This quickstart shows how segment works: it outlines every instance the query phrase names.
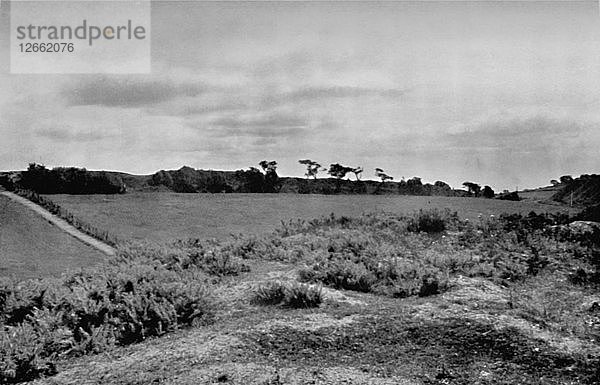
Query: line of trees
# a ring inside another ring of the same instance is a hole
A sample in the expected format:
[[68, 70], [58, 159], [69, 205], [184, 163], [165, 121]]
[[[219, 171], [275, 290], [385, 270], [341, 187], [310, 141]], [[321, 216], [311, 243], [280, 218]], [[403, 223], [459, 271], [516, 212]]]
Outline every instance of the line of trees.
[[[482, 187], [474, 182], [463, 182], [467, 192], [455, 191], [445, 182], [437, 181], [433, 184], [423, 184], [420, 177], [414, 177], [407, 180], [402, 177], [400, 181], [390, 185], [388, 181], [393, 181], [394, 177], [381, 168], [374, 168], [374, 175], [380, 182], [361, 180], [364, 170], [362, 166], [352, 167], [337, 163], [331, 163], [327, 169], [318, 162], [310, 159], [300, 159], [298, 163], [306, 167], [306, 182], [301, 182], [295, 178], [287, 178], [281, 179], [277, 173], [278, 163], [273, 160], [263, 160], [245, 170], [227, 171], [198, 170], [185, 166], [178, 170], [166, 171], [162, 170], [152, 175], [147, 183], [151, 186], [164, 186], [175, 192], [216, 192], [278, 193], [285, 184], [284, 191], [288, 192], [332, 194], [337, 193], [364, 194], [391, 193], [409, 195], [465, 195], [477, 197], [494, 198], [496, 192], [489, 186]], [[43, 194], [65, 193], [70, 194], [90, 194], [101, 193], [105, 194], [124, 193], [126, 188], [121, 177], [116, 173], [89, 171], [82, 168], [71, 168], [60, 167], [49, 169], [42, 165], [31, 163], [26, 171], [22, 172], [17, 187], [28, 189]], [[316, 181], [320, 172], [325, 172], [335, 180], [335, 184], [324, 179], [317, 184], [307, 182], [311, 179]], [[348, 174], [353, 174], [355, 181], [344, 181]], [[570, 182], [569, 176], [560, 177], [562, 183]]]
[[56, 167], [52, 169], [48, 169], [42, 164], [30, 163], [26, 171], [22, 172], [17, 182], [15, 187], [34, 191], [40, 194], [111, 194], [126, 193], [126, 188], [121, 177], [115, 174], [102, 171], [89, 171], [84, 168], [66, 167]]
[[[320, 163], [309, 159], [303, 159], [298, 162], [306, 166], [307, 170], [305, 176], [309, 178], [317, 179], [317, 175], [319, 171], [326, 171], [331, 176], [337, 179], [336, 190], [339, 191], [340, 181], [349, 173], [355, 173], [356, 181], [360, 181], [360, 176], [364, 170], [362, 167], [351, 167], [342, 165], [338, 163], [331, 164], [329, 169], [323, 168]], [[476, 183], [467, 181], [462, 184], [467, 188], [467, 193], [469, 196], [489, 198], [495, 198], [495, 191], [489, 186], [482, 187]], [[404, 177], [399, 183], [399, 189], [401, 193], [414, 194], [418, 194], [424, 190], [421, 178], [417, 177], [413, 177], [405, 182]], [[385, 183], [394, 179], [394, 177], [388, 174], [382, 168], [374, 168], [374, 174], [381, 182], [375, 193], [379, 192]], [[433, 186], [435, 189], [450, 192], [452, 189], [448, 184], [442, 181], [436, 181]]]

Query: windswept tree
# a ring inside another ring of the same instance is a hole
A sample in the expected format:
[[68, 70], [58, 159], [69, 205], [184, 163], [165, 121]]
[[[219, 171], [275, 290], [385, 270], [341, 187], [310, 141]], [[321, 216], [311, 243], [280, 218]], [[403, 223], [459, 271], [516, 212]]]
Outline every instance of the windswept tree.
[[478, 197], [479, 196], [481, 191], [481, 187], [479, 184], [472, 182], [465, 181], [462, 185], [466, 187], [471, 195], [473, 195], [476, 197]]
[[353, 168], [341, 165], [338, 163], [334, 164], [331, 164], [328, 173], [339, 180], [343, 179], [349, 172], [353, 172]]
[[360, 174], [364, 171], [362, 167], [359, 166], [351, 170], [351, 172], [355, 174], [356, 180], [359, 181], [360, 179]]
[[386, 174], [383, 169], [379, 168], [375, 168], [375, 176], [376, 176], [381, 179], [381, 181], [377, 186], [373, 194], [379, 194], [381, 189], [384, 185], [387, 180], [393, 180], [392, 176]]
[[271, 172], [276, 172], [277, 166], [277, 162], [275, 161], [270, 161], [262, 160], [259, 164], [265, 173], [267, 174]]
[[313, 177], [311, 178], [316, 179], [319, 171], [325, 171], [326, 169], [321, 166], [322, 165], [317, 162], [309, 159], [298, 160], [299, 163], [304, 165], [307, 167], [307, 171], [304, 175], [308, 178]]
[[258, 163], [261, 168], [262, 168], [265, 173], [265, 189], [264, 187], [265, 192], [278, 192], [281, 186], [280, 187], [279, 179], [278, 175], [276, 171], [277, 167], [277, 161], [270, 161], [264, 160]]
[[375, 176], [376, 176], [381, 179], [382, 183], [385, 183], [385, 181], [395, 179], [391, 176], [386, 174], [383, 169], [379, 168], [375, 168]]
[[339, 193], [341, 189], [341, 185], [340, 183], [343, 178], [350, 172], [352, 172], [353, 168], [341, 165], [342, 164], [337, 163], [335, 164], [331, 164], [328, 173], [332, 176], [336, 178], [336, 193]]

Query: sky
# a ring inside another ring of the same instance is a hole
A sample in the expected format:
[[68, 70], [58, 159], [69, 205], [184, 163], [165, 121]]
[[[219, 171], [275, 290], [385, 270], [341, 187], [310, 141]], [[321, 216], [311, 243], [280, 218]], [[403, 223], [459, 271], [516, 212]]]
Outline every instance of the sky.
[[172, 2], [152, 2], [151, 49], [152, 73], [143, 75], [18, 75], [9, 73], [7, 6], [0, 9], [0, 170], [24, 169], [30, 161], [52, 166], [72, 166], [147, 174], [163, 169], [177, 169], [184, 165], [205, 169], [232, 170], [255, 166], [263, 159], [278, 161], [280, 176], [302, 176], [305, 170], [297, 161], [308, 157], [326, 166], [332, 163], [364, 167], [364, 178], [375, 178], [373, 170], [378, 166], [397, 179], [419, 176], [427, 183], [442, 180], [457, 188], [465, 181], [473, 181], [497, 190], [543, 186], [565, 174], [599, 173], [600, 164], [600, 14], [597, 2], [308, 2]]

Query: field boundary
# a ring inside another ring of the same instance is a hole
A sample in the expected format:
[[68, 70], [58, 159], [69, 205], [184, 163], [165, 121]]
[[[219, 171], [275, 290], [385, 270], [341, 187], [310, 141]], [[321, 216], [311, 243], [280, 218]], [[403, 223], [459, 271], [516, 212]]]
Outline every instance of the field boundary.
[[8, 198], [25, 206], [33, 211], [60, 229], [79, 240], [109, 256], [112, 256], [116, 254], [116, 250], [111, 246], [91, 236], [84, 233], [63, 219], [53, 214], [42, 207], [34, 203], [29, 200], [14, 193], [6, 191], [0, 191], [0, 193]]

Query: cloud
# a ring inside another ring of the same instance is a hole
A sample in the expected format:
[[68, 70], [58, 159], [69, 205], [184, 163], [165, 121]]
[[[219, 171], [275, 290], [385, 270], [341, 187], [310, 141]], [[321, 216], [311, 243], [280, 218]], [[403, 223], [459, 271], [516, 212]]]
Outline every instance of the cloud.
[[366, 97], [371, 97], [391, 99], [396, 99], [405, 95], [407, 91], [402, 89], [392, 88], [377, 88], [346, 86], [328, 86], [324, 87], [307, 87], [299, 88], [293, 91], [271, 95], [264, 97], [262, 103], [265, 106], [288, 105], [286, 104], [309, 102], [320, 102], [333, 99], [354, 99]]
[[221, 137], [230, 136], [249, 136], [259, 138], [291, 137], [296, 136], [310, 128], [310, 120], [299, 116], [282, 113], [267, 114], [269, 115], [244, 117], [236, 116], [228, 116], [215, 119], [209, 123], [211, 132], [217, 136]]
[[219, 103], [200, 103], [187, 105], [182, 108], [182, 115], [197, 115], [213, 113], [229, 112], [230, 111], [247, 109], [249, 106], [249, 104], [241, 101], [223, 101]]
[[245, 118], [235, 117], [224, 117], [213, 121], [213, 124], [217, 126], [234, 129], [243, 128], [256, 128], [260, 127], [267, 128], [295, 128], [302, 127], [307, 125], [307, 120], [295, 115], [275, 114], [265, 116]]
[[227, 113], [234, 111], [251, 113], [265, 112], [282, 106], [295, 108], [297, 104], [304, 103], [314, 104], [318, 107], [331, 100], [350, 100], [354, 101], [360, 98], [368, 97], [383, 98], [393, 100], [405, 95], [406, 91], [401, 89], [372, 88], [339, 86], [327, 87], [305, 87], [287, 92], [278, 92], [270, 90], [260, 90], [256, 96], [252, 94], [251, 89], [261, 89], [260, 84], [246, 85], [246, 89], [234, 88], [209, 90], [197, 97], [179, 98], [155, 105], [148, 109], [150, 114], [160, 113], [169, 115], [186, 116]]
[[94, 131], [90, 130], [75, 129], [69, 126], [62, 127], [44, 127], [36, 129], [35, 133], [37, 136], [50, 139], [54, 141], [65, 142], [88, 142], [103, 139], [114, 136], [114, 134], [105, 131], [95, 130]]
[[194, 97], [204, 92], [206, 87], [199, 83], [179, 83], [168, 80], [158, 80], [127, 78], [102, 77], [89, 81], [85, 81], [73, 87], [63, 89], [62, 94], [71, 106], [91, 105], [130, 108], [153, 105], [180, 97]]
[[292, 101], [318, 100], [332, 98], [352, 98], [370, 96], [389, 98], [395, 98], [403, 96], [406, 92], [405, 90], [397, 89], [385, 89], [357, 87], [342, 86], [344, 87], [311, 87], [300, 89], [282, 96]]
[[594, 124], [571, 119], [542, 116], [535, 116], [531, 117], [514, 117], [510, 118], [492, 117], [485, 121], [472, 124], [468, 126], [463, 126], [462, 131], [446, 134], [442, 141], [446, 141], [450, 146], [467, 148], [471, 147], [514, 150], [520, 149], [525, 150], [542, 147], [556, 147], [571, 139], [576, 139], [591, 129]]

